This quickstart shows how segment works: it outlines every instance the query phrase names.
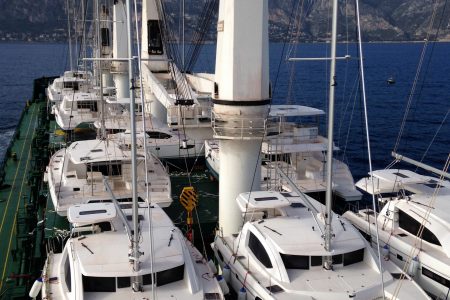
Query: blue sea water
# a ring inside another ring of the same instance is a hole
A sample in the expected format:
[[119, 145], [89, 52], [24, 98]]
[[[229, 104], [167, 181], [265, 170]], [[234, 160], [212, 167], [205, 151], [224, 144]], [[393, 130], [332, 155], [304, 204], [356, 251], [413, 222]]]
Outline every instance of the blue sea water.
[[[394, 147], [414, 80], [424, 43], [368, 43], [363, 45], [371, 145], [374, 168], [383, 168], [392, 161], [390, 154]], [[450, 43], [437, 43], [427, 45], [425, 57], [412, 100], [412, 105], [397, 152], [420, 161], [427, 148], [430, 150], [422, 161], [442, 170], [449, 152], [450, 116], [441, 124], [450, 108], [450, 62], [448, 58], [450, 51]], [[0, 156], [1, 158], [19, 118], [25, 102], [31, 95], [33, 78], [58, 75], [68, 68], [67, 58], [68, 52], [67, 46], [63, 44], [0, 43]], [[296, 62], [292, 72], [290, 63], [286, 63], [286, 57], [328, 57], [329, 44], [303, 44], [294, 49], [282, 44], [270, 44], [270, 69], [273, 94], [273, 103], [280, 104], [288, 103], [313, 106], [327, 111], [328, 65], [321, 61]], [[336, 96], [335, 141], [341, 150], [338, 155], [348, 163], [356, 179], [366, 175], [368, 168], [361, 95], [357, 80], [358, 72], [357, 50], [355, 44], [339, 44], [338, 49], [338, 56], [351, 55], [353, 59], [338, 62], [336, 79], [337, 83]], [[215, 61], [215, 45], [205, 45], [203, 49], [195, 71], [213, 72]], [[396, 84], [389, 85], [386, 80], [391, 77], [395, 78]]]
[[0, 158], [2, 158], [19, 119], [27, 99], [31, 98], [33, 86], [33, 80], [39, 77], [56, 75], [62, 73], [67, 67], [67, 46], [63, 44], [20, 43], [0, 43], [0, 144]]

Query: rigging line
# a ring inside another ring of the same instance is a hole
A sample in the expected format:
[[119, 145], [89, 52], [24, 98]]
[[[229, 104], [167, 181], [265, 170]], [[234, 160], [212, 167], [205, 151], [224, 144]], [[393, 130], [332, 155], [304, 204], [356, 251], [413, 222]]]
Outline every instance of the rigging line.
[[[432, 139], [426, 150], [422, 156], [420, 160], [420, 162], [424, 162], [423, 161], [428, 153], [429, 150], [433, 143], [434, 143], [435, 139], [439, 133], [441, 129], [444, 124], [445, 123], [450, 111], [450, 109], [448, 109], [446, 114], [444, 117], [444, 118], [439, 126]], [[415, 171], [417, 172], [417, 171], [419, 167], [416, 167]]]
[[[191, 88], [190, 88], [186, 78], [185, 73], [183, 73], [177, 68], [177, 64], [174, 62], [170, 62], [171, 70], [171, 75], [176, 85], [175, 91], [176, 99], [194, 99]], [[167, 26], [163, 3], [161, 1], [157, 2], [162, 5], [159, 8], [160, 12], [160, 16], [163, 21], [163, 25], [166, 31], [169, 36], [173, 36], [173, 34], [169, 27]], [[180, 105], [179, 107], [180, 111], [180, 119], [185, 140], [187, 140], [185, 121], [185, 117], [184, 115], [185, 111], [184, 106]], [[175, 56], [175, 61], [180, 62], [179, 54], [173, 47], [172, 43], [167, 43], [167, 38], [165, 43], [171, 45], [169, 51], [171, 51], [170, 58]], [[184, 156], [184, 160], [186, 168], [188, 175], [190, 186], [192, 186], [191, 179], [191, 175], [189, 172], [187, 161], [190, 157], [188, 149], [186, 149], [186, 156]], [[166, 35], [161, 32], [163, 39]], [[179, 134], [178, 136], [179, 140], [180, 138]]]
[[[358, 76], [357, 80], [356, 78], [354, 89], [356, 89], [354, 97], [351, 97], [354, 99], [350, 116], [349, 124], [347, 130], [346, 137], [344, 145], [344, 149], [342, 152], [342, 161], [346, 157], [347, 149], [350, 137], [351, 126], [353, 121], [353, 117], [357, 101], [356, 101], [358, 97], [358, 94], [360, 94], [359, 86], [358, 82], [360, 81], [360, 76]], [[341, 122], [344, 118], [342, 115]], [[339, 127], [339, 133], [341, 128], [342, 127]], [[348, 102], [349, 105], [350, 101], [350, 99]]]
[[[276, 89], [279, 76], [284, 55], [286, 46], [288, 43], [288, 36], [284, 40], [282, 49], [278, 65], [277, 72], [275, 78], [275, 82], [272, 91], [272, 95], [269, 95], [270, 99], [270, 103], [269, 103], [266, 115], [264, 119], [267, 120], [270, 114], [271, 106], [272, 106], [273, 94], [275, 94], [275, 89]], [[258, 156], [256, 162], [258, 164], [260, 164], [262, 146], [266, 133], [265, 131], [261, 138], [259, 147]], [[288, 29], [292, 23], [293, 17], [295, 11], [294, 6], [296, 0], [292, 0], [291, 5], [292, 5], [291, 9], [291, 13], [289, 19], [289, 24]], [[255, 165], [251, 185], [249, 188], [250, 191], [249, 196], [249, 200], [251, 196], [253, 183], [255, 182], [256, 173], [257, 171], [258, 165]], [[243, 225], [245, 224], [245, 220], [248, 212], [248, 206], [250, 201], [248, 201], [245, 207], [245, 211], [242, 220]], [[239, 249], [241, 239], [243, 234], [239, 234], [239, 238], [237, 244], [236, 250], [232, 249], [234, 253], [232, 254], [237, 254]], [[262, 178], [256, 178], [260, 182]], [[267, 130], [267, 128], [264, 129]]]
[[[293, 23], [292, 30], [293, 31], [295, 31], [292, 45], [299, 42], [299, 39], [302, 22], [302, 17], [303, 11], [304, 1], [298, 3], [296, 10], [295, 19], [299, 21]], [[288, 86], [287, 103], [288, 104], [292, 104], [292, 97], [293, 85], [295, 77], [295, 62], [291, 62], [290, 65], [290, 73]], [[293, 55], [296, 56], [297, 52], [297, 46], [293, 47]], [[290, 55], [291, 50], [288, 50], [288, 54]], [[297, 11], [300, 10], [300, 12]]]
[[[365, 119], [365, 127], [367, 147], [368, 160], [372, 186], [373, 187], [372, 158], [371, 154], [370, 141], [369, 129], [367, 107], [367, 103], [365, 81], [364, 67], [363, 56], [361, 28], [360, 17], [359, 4], [359, 0], [355, 0], [355, 12], [357, 23], [358, 46], [359, 52], [360, 80], [363, 102], [364, 103], [363, 107]], [[385, 298], [384, 289], [384, 278], [381, 257], [379, 239], [379, 233], [378, 222], [375, 222], [376, 226], [376, 237], [378, 257], [378, 262], [379, 266], [383, 299]], [[375, 198], [374, 194], [372, 192], [372, 202], [375, 220], [377, 220], [377, 216]]]
[[[203, 143], [201, 148], [194, 162], [190, 171], [191, 174], [194, 170], [194, 168], [197, 162], [199, 157], [200, 157], [204, 147], [205, 147], [205, 143]], [[194, 144], [195, 146], [195, 141]]]
[[[82, 18], [82, 22], [81, 20], [82, 25], [81, 29], [82, 35], [78, 37], [80, 40], [78, 51], [77, 67], [77, 71], [79, 67], [79, 62], [82, 55], [82, 49], [85, 49], [86, 45], [86, 41], [85, 36], [86, 27], [87, 7], [87, 0], [81, 0], [80, 5], [80, 11]], [[76, 35], [78, 32], [77, 33], [78, 26], [78, 21], [76, 18], [75, 21]], [[86, 70], [87, 69], [86, 62], [83, 62], [84, 70]], [[87, 54], [83, 50], [83, 54]]]
[[[346, 41], [345, 45], [346, 49], [346, 55], [349, 55], [349, 24], [348, 17], [349, 13], [348, 0], [345, 0], [345, 21]], [[347, 85], [349, 74], [349, 60], [345, 60], [345, 68], [343, 80], [342, 97], [342, 99], [346, 99], [346, 95]], [[340, 147], [341, 127], [343, 125], [344, 121], [344, 114], [346, 114], [346, 109], [348, 106], [341, 105], [340, 116], [339, 128], [337, 133], [338, 139], [337, 138], [338, 147]], [[359, 82], [359, 75], [358, 73], [358, 77], [355, 82], [355, 83]], [[350, 122], [348, 130], [350, 130], [351, 123]], [[342, 154], [342, 160], [344, 160], [344, 154]], [[350, 101], [351, 97], [349, 97], [348, 104]], [[353, 117], [353, 115], [350, 116]]]
[[204, 238], [201, 225], [199, 218], [198, 209], [197, 211], [197, 206], [195, 206], [194, 209], [197, 221], [199, 228], [201, 238], [203, 254], [207, 262], [209, 260], [207, 254]]
[[[142, 131], [143, 135], [144, 155], [145, 186], [146, 190], [146, 200], [148, 208], [149, 231], [150, 247], [150, 262], [151, 282], [151, 286], [152, 298], [156, 299], [155, 283], [154, 264], [154, 235], [152, 217], [152, 210], [149, 186], [150, 185], [149, 178], [148, 162], [149, 158], [149, 152], [147, 143], [145, 106], [144, 91], [142, 76], [142, 64], [140, 47], [139, 28], [138, 18], [136, 17], [135, 20], [135, 24], [137, 47], [137, 53], [138, 59], [137, 63], [138, 67], [140, 88], [140, 92], [142, 111]], [[134, 11], [135, 15], [138, 16], [137, 5], [137, 0], [134, 0]], [[129, 55], [131, 56], [131, 52]]]
[[211, 20], [216, 14], [218, 6], [218, 0], [209, 0], [204, 6], [198, 23], [197, 28], [192, 37], [191, 45], [188, 50], [188, 54], [189, 60], [187, 64], [184, 69], [184, 72], [191, 72], [196, 64], [200, 53], [203, 46], [203, 42], [205, 39], [206, 35], [210, 28]]
[[400, 142], [404, 132], [407, 119], [413, 100], [415, 92], [424, 61], [426, 52], [428, 46], [430, 33], [432, 29], [437, 11], [438, 4], [439, 0], [435, 0], [434, 5], [433, 12], [430, 20], [429, 25], [427, 32], [427, 37], [425, 40], [421, 53], [418, 65], [416, 71], [415, 76], [411, 90], [409, 94], [407, 104], [402, 121], [399, 133], [394, 147], [393, 152], [397, 152]]
[[[437, 39], [439, 35], [444, 18], [444, 14], [446, 10], [447, 4], [447, 0], [446, 0], [442, 9], [442, 11], [441, 15], [439, 19], [439, 23], [437, 27], [436, 33], [433, 38], [430, 39], [435, 42], [431, 43], [431, 48], [428, 60], [427, 60], [425, 69], [424, 74], [422, 77], [421, 85], [420, 85], [418, 94], [417, 92], [416, 94], [417, 101], [416, 105], [413, 110], [411, 120], [414, 122], [417, 109], [416, 108], [422, 99], [422, 94], [425, 84], [430, 67], [435, 48]], [[407, 126], [406, 131], [406, 137], [408, 134], [409, 128]], [[410, 139], [406, 139], [406, 141], [405, 145], [407, 146]], [[433, 23], [434, 25], [434, 20]]]

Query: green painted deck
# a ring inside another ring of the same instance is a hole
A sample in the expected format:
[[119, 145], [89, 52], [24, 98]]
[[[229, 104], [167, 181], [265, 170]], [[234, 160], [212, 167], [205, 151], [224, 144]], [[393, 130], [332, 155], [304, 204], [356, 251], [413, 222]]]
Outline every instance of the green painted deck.
[[6, 292], [6, 283], [20, 279], [21, 275], [21, 263], [17, 254], [17, 249], [22, 245], [18, 245], [20, 231], [18, 227], [22, 221], [20, 212], [25, 209], [31, 194], [29, 186], [28, 176], [30, 171], [32, 159], [32, 143], [35, 130], [38, 126], [39, 110], [46, 103], [34, 103], [25, 109], [23, 116], [18, 128], [19, 135], [13, 141], [10, 154], [4, 166], [5, 175], [3, 184], [0, 191], [0, 272], [1, 276], [0, 287], [0, 296]]

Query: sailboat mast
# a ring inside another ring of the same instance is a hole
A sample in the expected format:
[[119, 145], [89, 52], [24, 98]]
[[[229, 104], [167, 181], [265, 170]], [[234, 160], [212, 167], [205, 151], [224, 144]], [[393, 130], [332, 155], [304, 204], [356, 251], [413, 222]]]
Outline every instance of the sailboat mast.
[[[133, 268], [135, 272], [138, 272], [140, 268], [139, 259], [140, 254], [139, 249], [139, 233], [138, 210], [137, 183], [136, 138], [135, 102], [134, 91], [133, 64], [133, 60], [131, 59], [132, 53], [132, 31], [131, 8], [131, 4], [130, 0], [126, 0], [127, 39], [128, 43], [128, 53], [129, 57], [128, 64], [129, 86], [130, 96], [130, 114], [131, 146], [132, 176], [132, 201], [133, 223], [133, 231], [134, 229], [132, 245], [133, 263]], [[139, 276], [133, 277], [132, 286], [134, 291], [141, 291], [141, 284]]]
[[185, 72], [185, 0], [182, 0], [182, 72]]
[[[103, 83], [102, 62], [98, 61], [95, 63], [97, 75], [96, 77], [98, 81], [99, 87], [100, 105], [101, 117], [100, 122], [101, 120], [100, 136], [102, 139], [106, 137], [105, 128], [105, 117], [103, 91]], [[100, 18], [100, 9], [99, 0], [95, 0], [93, 9], [95, 17], [96, 41], [96, 51], [95, 55], [97, 58], [101, 58], [101, 49], [102, 45], [101, 41]]]
[[69, 0], [66, 0], [67, 11], [68, 33], [68, 38], [69, 54], [69, 58], [70, 70], [73, 71], [73, 63], [72, 44], [71, 30], [70, 15], [70, 11]]
[[[87, 54], [86, 35], [86, 15], [87, 5], [86, 0], [82, 0], [81, 2], [82, 22], [82, 26], [83, 30], [82, 35], [82, 42], [81, 42], [83, 46], [83, 58], [87, 58]], [[85, 72], [87, 69], [86, 61], [84, 59], [83, 62], [83, 68]]]
[[[334, 113], [335, 92], [336, 82], [336, 51], [337, 29], [337, 24], [338, 12], [337, 8], [338, 2], [337, 0], [332, 0], [332, 23], [331, 46], [331, 58], [330, 70], [329, 103], [328, 108], [329, 112], [328, 117], [328, 136], [326, 178], [326, 203], [325, 226], [325, 251], [331, 251], [331, 240], [333, 235], [331, 226], [332, 218], [332, 181], [333, 159], [333, 145]], [[328, 256], [324, 262], [324, 267], [329, 268], [332, 263], [331, 256]]]

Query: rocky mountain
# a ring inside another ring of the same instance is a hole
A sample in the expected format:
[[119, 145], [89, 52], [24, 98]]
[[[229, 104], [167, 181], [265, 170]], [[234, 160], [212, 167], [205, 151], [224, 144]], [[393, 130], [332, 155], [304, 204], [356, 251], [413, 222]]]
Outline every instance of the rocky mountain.
[[[434, 39], [437, 32], [439, 40], [450, 40], [450, 6], [444, 6], [445, 1], [433, 0], [361, 0], [360, 8], [363, 37], [365, 41], [392, 41], [423, 40], [429, 34], [429, 39]], [[65, 12], [65, 6], [66, 0], [0, 0], [0, 40], [65, 40], [67, 19]], [[288, 39], [298, 39], [302, 41], [322, 41], [327, 39], [330, 25], [330, 1], [320, 0], [269, 0], [270, 18], [270, 31], [271, 39], [277, 41]], [[339, 34], [341, 40], [354, 40], [355, 34], [355, 16], [354, 1], [339, 0], [340, 5], [339, 10]], [[186, 25], [192, 31], [195, 26], [204, 3], [209, 0], [187, 2]], [[168, 15], [174, 28], [178, 27], [177, 22], [179, 14], [179, 0], [163, 0], [168, 9]], [[76, 4], [74, 9], [80, 10], [81, 0], [68, 0]], [[211, 33], [215, 28], [215, 19], [211, 26]], [[434, 11], [434, 21], [431, 27], [430, 23]], [[297, 30], [297, 24], [301, 24], [301, 29]]]

